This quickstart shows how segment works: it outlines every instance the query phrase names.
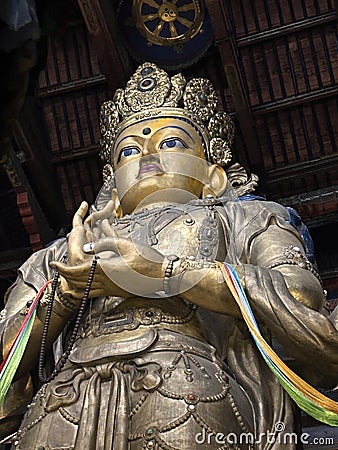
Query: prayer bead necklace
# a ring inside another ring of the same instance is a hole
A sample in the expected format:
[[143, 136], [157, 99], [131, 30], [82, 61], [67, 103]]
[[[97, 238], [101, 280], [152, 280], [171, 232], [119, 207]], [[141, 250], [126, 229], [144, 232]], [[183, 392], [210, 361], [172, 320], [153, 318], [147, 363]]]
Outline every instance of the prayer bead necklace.
[[43, 375], [46, 349], [47, 336], [51, 317], [53, 304], [56, 290], [59, 280], [59, 273], [55, 272], [53, 280], [49, 303], [47, 309], [45, 321], [42, 336], [38, 372], [40, 381], [47, 383], [54, 379], [61, 371], [67, 361], [76, 339], [77, 334], [81, 324], [87, 303], [97, 264], [98, 256], [95, 256], [93, 260], [81, 303], [76, 317], [74, 327], [70, 338], [67, 344], [66, 349], [55, 366], [50, 376], [46, 377]]

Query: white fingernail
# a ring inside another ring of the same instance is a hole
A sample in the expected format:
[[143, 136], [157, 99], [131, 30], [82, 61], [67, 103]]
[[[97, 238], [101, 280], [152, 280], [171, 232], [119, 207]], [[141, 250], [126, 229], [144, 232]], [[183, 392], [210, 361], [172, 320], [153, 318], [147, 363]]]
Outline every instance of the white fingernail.
[[84, 244], [83, 249], [84, 252], [91, 252], [93, 249], [94, 248], [93, 243], [86, 243], [88, 244]]

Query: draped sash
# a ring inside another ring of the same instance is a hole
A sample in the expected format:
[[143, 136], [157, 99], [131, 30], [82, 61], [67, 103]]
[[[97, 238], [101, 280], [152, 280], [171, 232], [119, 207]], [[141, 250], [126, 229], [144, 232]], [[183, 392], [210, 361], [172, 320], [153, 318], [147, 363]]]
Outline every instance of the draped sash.
[[160, 366], [156, 363], [145, 362], [142, 358], [137, 358], [132, 361], [113, 363], [105, 363], [90, 367], [70, 367], [61, 374], [49, 386], [48, 392], [46, 392], [46, 411], [50, 413], [61, 408], [71, 407], [79, 401], [78, 429], [74, 446], [74, 450], [95, 450], [99, 449], [106, 450], [128, 450], [130, 400], [130, 389], [136, 392], [140, 390], [153, 390], [161, 383]]

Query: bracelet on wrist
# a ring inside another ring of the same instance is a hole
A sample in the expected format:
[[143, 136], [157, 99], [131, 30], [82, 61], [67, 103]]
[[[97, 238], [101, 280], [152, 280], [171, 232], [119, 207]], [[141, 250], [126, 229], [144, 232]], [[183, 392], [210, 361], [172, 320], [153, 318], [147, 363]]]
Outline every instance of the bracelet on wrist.
[[176, 255], [169, 255], [165, 258], [167, 258], [168, 262], [164, 269], [164, 274], [163, 289], [164, 293], [168, 296], [176, 295], [180, 293], [181, 281], [185, 271], [188, 270], [193, 270], [210, 269], [219, 268], [217, 262], [206, 260], [195, 260], [195, 258], [191, 256], [180, 258]]
[[219, 266], [216, 262], [207, 260], [197, 260], [196, 261], [194, 257], [185, 257], [180, 260], [180, 267], [185, 270], [199, 270], [207, 268], [209, 269], [212, 268], [219, 268]]

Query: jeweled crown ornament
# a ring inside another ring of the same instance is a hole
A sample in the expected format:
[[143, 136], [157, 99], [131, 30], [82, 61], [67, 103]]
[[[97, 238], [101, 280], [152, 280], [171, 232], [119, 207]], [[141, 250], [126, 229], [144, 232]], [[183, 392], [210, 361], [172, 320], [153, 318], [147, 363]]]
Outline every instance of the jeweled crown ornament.
[[214, 89], [210, 81], [204, 78], [194, 78], [187, 82], [185, 78], [180, 73], [170, 77], [168, 73], [153, 63], [147, 62], [141, 65], [127, 83], [125, 89], [118, 89], [115, 93], [113, 100], [106, 101], [102, 105], [100, 114], [101, 144], [101, 153], [107, 162], [112, 162], [112, 153], [115, 141], [120, 133], [131, 124], [154, 117], [172, 117], [191, 123], [202, 138], [206, 159], [211, 163], [216, 163], [222, 166], [228, 165], [232, 157], [230, 148], [234, 138], [235, 131], [233, 122], [229, 115], [223, 111], [216, 111], [217, 97]]

